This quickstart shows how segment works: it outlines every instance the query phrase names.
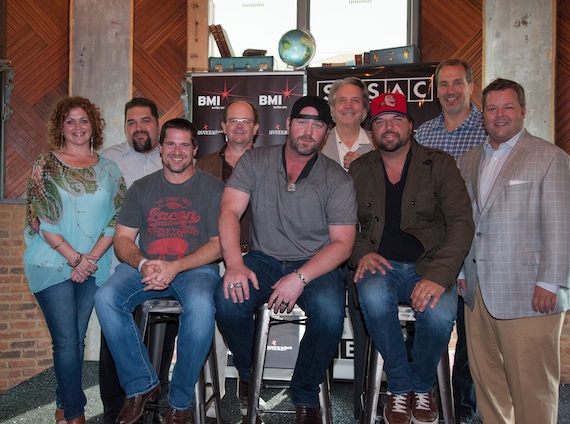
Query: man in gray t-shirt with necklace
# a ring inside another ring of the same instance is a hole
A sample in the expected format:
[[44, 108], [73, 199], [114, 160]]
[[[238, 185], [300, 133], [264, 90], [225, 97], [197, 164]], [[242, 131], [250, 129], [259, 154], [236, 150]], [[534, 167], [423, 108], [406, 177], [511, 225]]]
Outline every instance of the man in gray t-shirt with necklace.
[[[285, 145], [256, 148], [245, 153], [235, 167], [223, 193], [218, 224], [226, 270], [223, 282], [217, 289], [216, 301], [218, 325], [234, 356], [234, 362], [242, 381], [249, 383], [254, 329], [254, 322], [251, 318], [257, 308], [265, 303], [276, 312], [291, 311], [296, 303], [307, 313], [308, 320], [290, 387], [292, 400], [296, 408], [297, 422], [320, 423], [318, 393], [341, 337], [344, 318], [345, 289], [342, 274], [338, 268], [349, 256], [355, 240], [356, 208], [355, 196], [352, 180], [338, 164], [318, 152], [328, 133], [331, 120], [327, 102], [315, 96], [306, 96], [296, 101], [287, 122], [288, 136]], [[239, 219], [246, 209], [251, 204], [252, 247], [249, 253], [242, 257], [239, 241], [240, 232]]]

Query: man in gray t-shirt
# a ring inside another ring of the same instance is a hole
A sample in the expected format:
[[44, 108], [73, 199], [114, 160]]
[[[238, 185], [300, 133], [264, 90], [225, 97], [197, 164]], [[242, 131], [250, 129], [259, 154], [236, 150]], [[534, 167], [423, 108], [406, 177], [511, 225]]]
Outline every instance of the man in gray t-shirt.
[[[352, 180], [338, 164], [318, 152], [328, 133], [331, 120], [329, 107], [325, 101], [315, 96], [306, 96], [296, 101], [287, 122], [288, 137], [285, 145], [254, 149], [245, 153], [235, 167], [222, 196], [218, 225], [226, 270], [223, 281], [216, 291], [216, 301], [218, 325], [234, 356], [234, 363], [239, 372], [240, 380], [249, 383], [254, 322], [251, 318], [257, 308], [265, 303], [276, 312], [291, 311], [296, 303], [307, 313], [308, 320], [290, 387], [293, 403], [296, 407], [297, 421], [320, 423], [318, 393], [341, 337], [344, 318], [345, 289], [342, 274], [338, 268], [350, 255], [355, 240], [356, 222], [356, 203]], [[251, 204], [252, 247], [249, 253], [242, 257], [240, 246], [240, 232], [239, 219], [246, 209]], [[248, 403], [246, 396], [239, 401]]]
[[[177, 118], [163, 124], [159, 140], [163, 169], [135, 182], [127, 192], [128, 202], [123, 204], [113, 241], [117, 257], [123, 261], [111, 277], [96, 294], [95, 305], [102, 329], [116, 366], [121, 386], [127, 398], [116, 420], [121, 423], [133, 423], [141, 417], [147, 402], [156, 400], [159, 393], [159, 380], [153, 368], [132, 313], [137, 306], [150, 299], [172, 297], [182, 305], [177, 342], [177, 360], [172, 377], [168, 398], [169, 407], [165, 417], [165, 423], [186, 422], [190, 419], [195, 384], [212, 342], [215, 310], [214, 293], [219, 282], [219, 268], [214, 262], [220, 258], [220, 247], [216, 221], [223, 188], [222, 181], [194, 167], [194, 160], [198, 145], [196, 127], [186, 120]], [[134, 242], [140, 232], [140, 249]]]

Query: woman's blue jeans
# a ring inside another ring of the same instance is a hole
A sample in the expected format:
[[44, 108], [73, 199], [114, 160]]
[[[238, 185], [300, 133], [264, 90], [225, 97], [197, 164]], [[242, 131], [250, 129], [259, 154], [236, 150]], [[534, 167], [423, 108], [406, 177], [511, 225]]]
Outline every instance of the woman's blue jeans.
[[438, 363], [447, 347], [456, 317], [457, 307], [457, 292], [455, 288], [446, 291], [442, 294], [436, 307], [432, 309], [429, 303], [424, 312], [415, 312], [415, 334], [409, 362], [398, 314], [398, 304], [409, 304], [412, 291], [421, 278], [414, 270], [415, 263], [390, 262], [394, 269], [386, 271], [386, 275], [366, 271], [364, 277], [356, 283], [359, 301], [368, 331], [376, 347], [384, 359], [384, 370], [387, 377], [388, 391], [395, 394], [403, 394], [411, 392], [425, 393], [431, 390], [435, 383]]
[[89, 320], [93, 308], [94, 296], [98, 288], [94, 276], [90, 278], [81, 284], [68, 280], [61, 282], [36, 293], [35, 296], [43, 313], [52, 338], [53, 348], [54, 368], [57, 382], [56, 397], [56, 404], [58, 408], [64, 409], [65, 419], [70, 420], [83, 414], [87, 400], [82, 388], [82, 369], [84, 354], [84, 341]]
[[[305, 333], [300, 344], [296, 365], [290, 386], [293, 405], [314, 408], [319, 408], [318, 396], [320, 383], [324, 381], [326, 372], [333, 358], [341, 338], [345, 313], [345, 287], [341, 271], [337, 269], [310, 282], [296, 302], [305, 313], [307, 317]], [[273, 290], [271, 286], [284, 276], [303, 265], [307, 261], [282, 262], [260, 252], [250, 252], [244, 256], [244, 264], [256, 274], [261, 289], [256, 290], [250, 285], [250, 299], [242, 303], [233, 303], [231, 299], [224, 299], [222, 283], [218, 288], [216, 293], [217, 319], [219, 327], [234, 357], [234, 363], [242, 380], [249, 383], [252, 361], [252, 354], [255, 322], [252, 318], [256, 310], [267, 302]]]
[[194, 395], [194, 388], [211, 345], [213, 336], [215, 311], [214, 292], [220, 280], [218, 265], [212, 264], [179, 273], [166, 290], [160, 291], [143, 291], [145, 285], [141, 284], [142, 277], [138, 270], [126, 264], [119, 264], [111, 277], [99, 290], [95, 299], [95, 305], [98, 317], [109, 348], [115, 362], [120, 382], [128, 398], [144, 394], [159, 385], [159, 380], [149, 358], [148, 352], [141, 338], [140, 332], [132, 314], [136, 307], [147, 300], [155, 298], [173, 297], [182, 305], [182, 313], [179, 318], [179, 328], [177, 344], [177, 361], [173, 372], [168, 399], [170, 406], [181, 411], [190, 408]]

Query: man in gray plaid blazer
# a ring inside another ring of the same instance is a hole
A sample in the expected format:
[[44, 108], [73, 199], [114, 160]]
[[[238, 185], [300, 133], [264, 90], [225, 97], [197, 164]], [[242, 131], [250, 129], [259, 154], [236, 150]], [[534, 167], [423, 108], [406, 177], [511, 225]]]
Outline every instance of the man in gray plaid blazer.
[[565, 312], [569, 307], [570, 245], [570, 163], [568, 155], [556, 146], [529, 134], [523, 127], [526, 112], [524, 88], [512, 81], [497, 79], [483, 90], [483, 123], [488, 135], [487, 141], [461, 156], [458, 164], [471, 197], [476, 230], [471, 249], [465, 261], [465, 280], [459, 279], [458, 284], [466, 303], [466, 322], [470, 368], [475, 383], [477, 399], [483, 421], [490, 423], [557, 423], [560, 370], [560, 338]]

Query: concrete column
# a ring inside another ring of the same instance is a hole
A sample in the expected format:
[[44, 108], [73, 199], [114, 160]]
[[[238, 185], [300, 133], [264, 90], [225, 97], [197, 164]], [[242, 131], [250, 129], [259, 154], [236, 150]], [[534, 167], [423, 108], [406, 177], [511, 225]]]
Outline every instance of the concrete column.
[[[106, 124], [105, 133], [104, 148], [124, 141], [124, 105], [132, 97], [132, 68], [133, 0], [71, 0], [70, 5], [70, 94], [83, 96], [89, 99], [100, 108]], [[98, 360], [101, 330], [95, 312], [93, 312], [88, 329], [85, 344], [85, 360]]]
[[124, 105], [132, 96], [132, 68], [133, 0], [71, 0], [70, 19], [70, 94], [87, 97], [101, 109], [106, 123], [105, 136], [105, 147], [124, 141]]
[[527, 112], [525, 127], [534, 135], [554, 143], [555, 95], [556, 21], [556, 0], [485, 0], [483, 10], [483, 81], [484, 87], [497, 77], [514, 80], [523, 86], [526, 92]]

